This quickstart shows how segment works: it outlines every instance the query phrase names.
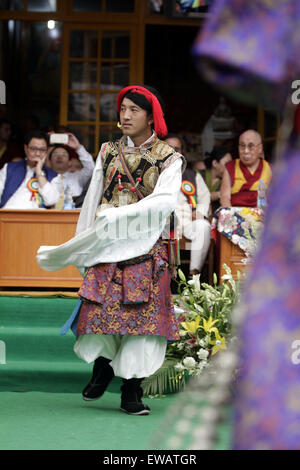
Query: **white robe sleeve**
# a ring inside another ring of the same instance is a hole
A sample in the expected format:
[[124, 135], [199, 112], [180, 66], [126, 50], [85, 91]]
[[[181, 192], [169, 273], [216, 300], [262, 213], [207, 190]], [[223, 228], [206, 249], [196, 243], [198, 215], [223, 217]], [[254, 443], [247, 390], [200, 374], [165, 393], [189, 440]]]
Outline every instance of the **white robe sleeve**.
[[84, 186], [91, 177], [95, 166], [95, 163], [93, 158], [82, 145], [81, 146], [77, 151], [78, 156], [81, 163], [82, 163], [83, 167], [82, 169], [77, 171], [76, 174], [81, 185]]
[[7, 171], [7, 162], [0, 171], [0, 202], [1, 200], [3, 191], [5, 186]]
[[67, 242], [57, 247], [41, 246], [37, 254], [37, 261], [43, 269], [51, 271], [61, 269], [69, 265], [74, 265], [82, 272], [85, 267], [89, 267], [99, 263], [117, 262], [133, 258], [148, 253], [160, 236], [170, 214], [176, 207], [181, 184], [181, 173], [182, 159], [178, 158], [160, 174], [153, 193], [136, 203], [116, 208], [109, 208], [101, 211], [91, 228], [86, 229]]
[[197, 206], [196, 210], [198, 214], [200, 214], [204, 217], [208, 217], [211, 199], [209, 190], [204, 180], [200, 174], [201, 173], [197, 173], [196, 175], [197, 197]]
[[48, 181], [43, 187], [39, 187], [39, 192], [43, 198], [45, 206], [52, 206], [56, 204], [59, 201], [60, 195], [59, 187], [56, 180], [57, 176], [50, 182]]

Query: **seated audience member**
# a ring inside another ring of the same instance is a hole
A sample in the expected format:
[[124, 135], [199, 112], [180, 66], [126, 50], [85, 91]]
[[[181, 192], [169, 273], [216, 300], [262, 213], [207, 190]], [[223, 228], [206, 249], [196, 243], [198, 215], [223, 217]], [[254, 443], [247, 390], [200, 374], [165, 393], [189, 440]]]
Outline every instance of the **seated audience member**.
[[[191, 240], [191, 250], [189, 272], [192, 275], [200, 273], [207, 255], [210, 243], [210, 224], [208, 220], [208, 216], [210, 204], [210, 193], [201, 175], [188, 167], [182, 175], [182, 184], [179, 196], [178, 206], [175, 212], [177, 220], [179, 224], [180, 232], [189, 240]], [[182, 153], [182, 144], [180, 138], [171, 136], [165, 139], [166, 142], [180, 153]]]
[[181, 153], [183, 150], [183, 146], [184, 148], [183, 142], [179, 136], [173, 133], [168, 133], [164, 140], [172, 147], [178, 152]]
[[22, 151], [19, 147], [15, 142], [10, 141], [12, 130], [11, 125], [9, 121], [5, 119], [1, 119], [0, 122], [0, 170], [7, 162], [14, 161], [23, 160], [23, 155]]
[[[92, 175], [95, 165], [93, 157], [88, 153], [73, 134], [69, 133], [69, 139], [68, 146], [59, 144], [55, 145], [49, 155], [49, 160], [51, 164], [51, 168], [59, 174], [55, 180], [55, 181], [60, 187], [60, 192], [64, 190], [67, 184], [69, 184], [72, 192], [72, 196], [77, 197], [81, 194], [85, 185]], [[75, 171], [71, 171], [71, 162], [74, 149], [79, 157], [78, 163], [82, 165], [82, 168]], [[57, 206], [57, 210], [63, 208]]]
[[257, 190], [260, 179], [262, 179], [267, 187], [270, 183], [272, 175], [271, 167], [267, 161], [261, 158], [262, 154], [262, 142], [260, 134], [256, 131], [252, 130], [246, 130], [239, 138], [239, 158], [232, 161], [226, 164], [221, 186], [221, 206], [225, 207], [236, 206], [256, 207], [257, 203]]
[[59, 199], [59, 192], [57, 186], [53, 181], [56, 175], [55, 172], [44, 165], [47, 154], [47, 135], [39, 131], [34, 131], [25, 138], [24, 152], [27, 158], [20, 161], [6, 163], [0, 171], [0, 208], [11, 209], [35, 209], [54, 206]]
[[[223, 174], [225, 170], [225, 165], [233, 159], [231, 155], [225, 148], [214, 148], [209, 157], [205, 159], [206, 170], [201, 170], [200, 172], [210, 192], [211, 200], [211, 205], [212, 213], [215, 212], [220, 205], [220, 191], [222, 179]], [[194, 169], [198, 169], [198, 161], [195, 165]]]
[[196, 171], [199, 171], [203, 177], [202, 173], [203, 171], [203, 175], [207, 167], [206, 166], [205, 160], [199, 160], [193, 165], [193, 169]]
[[78, 158], [72, 157], [70, 160], [70, 164], [69, 171], [72, 173], [80, 170], [84, 167], [83, 166], [81, 162]]
[[[47, 133], [49, 140], [48, 150], [48, 154], [45, 163], [49, 168], [51, 168], [51, 164], [49, 158], [49, 156], [55, 145], [51, 141], [51, 135], [54, 134], [70, 134], [71, 130], [66, 126], [58, 126], [56, 129], [55, 126], [48, 126], [48, 128], [44, 131]], [[75, 154], [71, 157], [73, 158], [73, 156], [77, 158], [78, 158], [77, 154], [72, 148], [72, 152]]]

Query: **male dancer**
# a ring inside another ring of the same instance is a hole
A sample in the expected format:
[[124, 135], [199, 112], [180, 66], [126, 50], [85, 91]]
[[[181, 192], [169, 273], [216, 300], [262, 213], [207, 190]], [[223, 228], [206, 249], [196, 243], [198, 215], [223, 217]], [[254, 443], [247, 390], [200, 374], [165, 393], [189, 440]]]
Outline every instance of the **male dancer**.
[[38, 262], [43, 269], [54, 270], [73, 264], [81, 270], [88, 268], [79, 293], [82, 303], [79, 313], [76, 318], [72, 317], [68, 324], [76, 331], [77, 340], [74, 349], [75, 353], [86, 362], [94, 362], [92, 379], [83, 391], [83, 400], [94, 400], [102, 396], [114, 375], [122, 377], [123, 381], [121, 400], [121, 410], [133, 415], [146, 415], [151, 411], [141, 400], [143, 394], [141, 384], [143, 379], [153, 374], [163, 363], [168, 340], [179, 340], [178, 327], [172, 303], [170, 286], [171, 270], [168, 241], [161, 238], [164, 225], [176, 206], [181, 183], [182, 156], [159, 138], [168, 134], [161, 101], [157, 91], [147, 86], [130, 86], [121, 90], [116, 101], [123, 136], [118, 142], [108, 142], [102, 145], [88, 192], [84, 201], [77, 228], [77, 234], [73, 239], [59, 247], [41, 247], [38, 252]]

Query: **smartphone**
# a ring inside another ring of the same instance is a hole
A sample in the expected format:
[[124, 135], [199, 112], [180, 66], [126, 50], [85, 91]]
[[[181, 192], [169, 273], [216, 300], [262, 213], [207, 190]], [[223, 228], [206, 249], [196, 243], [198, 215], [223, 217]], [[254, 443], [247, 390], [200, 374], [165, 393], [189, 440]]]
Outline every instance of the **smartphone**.
[[69, 137], [68, 134], [63, 133], [59, 134], [60, 133], [53, 133], [55, 134], [50, 134], [50, 144], [68, 144]]

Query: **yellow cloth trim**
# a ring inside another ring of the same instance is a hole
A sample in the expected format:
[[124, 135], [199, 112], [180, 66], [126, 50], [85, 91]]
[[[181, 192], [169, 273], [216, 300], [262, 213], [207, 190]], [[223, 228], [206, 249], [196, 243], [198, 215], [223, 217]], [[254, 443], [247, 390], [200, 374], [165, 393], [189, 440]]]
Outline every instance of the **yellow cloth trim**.
[[240, 167], [240, 159], [236, 159], [235, 164], [235, 172], [234, 183], [231, 190], [231, 194], [235, 194], [239, 192], [241, 188], [246, 182], [244, 175]]
[[1, 159], [3, 155], [7, 148], [7, 146], [5, 143], [4, 145], [0, 150], [0, 157]]
[[[232, 187], [231, 194], [235, 194], [239, 192], [242, 186], [247, 182], [242, 171], [239, 162], [240, 164], [240, 159], [236, 159], [235, 164], [235, 175], [234, 184]], [[266, 186], [268, 186], [271, 180], [272, 175], [271, 168], [269, 164], [266, 160], [263, 160], [263, 167], [261, 175], [255, 183], [251, 186], [250, 191], [257, 191], [258, 185], [260, 179], [263, 179]]]
[[268, 187], [271, 181], [272, 175], [271, 167], [267, 161], [263, 160], [263, 169], [260, 178], [251, 186], [250, 190], [253, 191], [257, 191], [258, 189], [259, 180], [262, 179], [263, 179], [265, 185]]

